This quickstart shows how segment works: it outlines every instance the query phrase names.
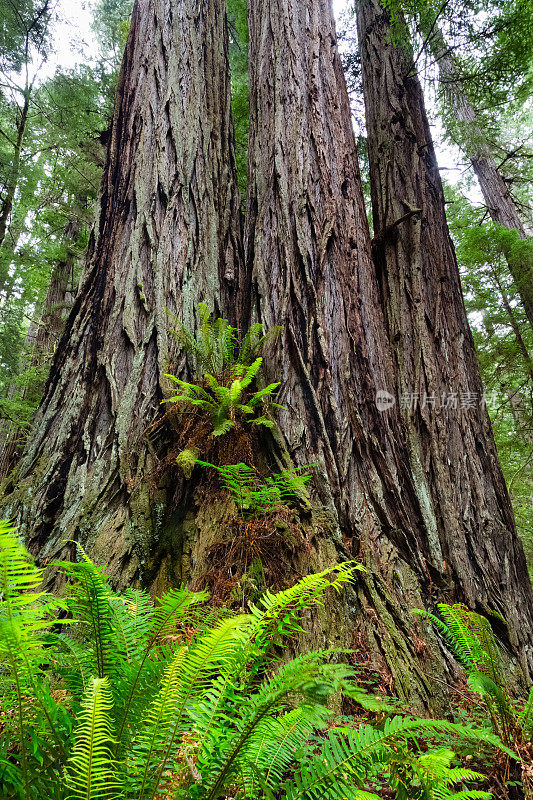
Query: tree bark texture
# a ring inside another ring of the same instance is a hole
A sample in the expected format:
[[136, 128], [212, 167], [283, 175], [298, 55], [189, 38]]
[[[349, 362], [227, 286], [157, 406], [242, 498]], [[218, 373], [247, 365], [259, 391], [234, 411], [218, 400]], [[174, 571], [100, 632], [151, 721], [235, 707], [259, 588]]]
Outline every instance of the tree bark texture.
[[410, 56], [389, 42], [389, 16], [378, 0], [363, 0], [357, 7], [358, 34], [361, 46], [374, 226], [373, 252], [389, 337], [393, 345], [397, 393], [409, 454], [409, 460], [428, 539], [427, 564], [434, 583], [442, 589], [449, 586], [454, 597], [489, 616], [495, 610], [508, 621], [508, 637], [516, 652], [521, 653], [524, 667], [533, 665], [532, 634], [532, 594], [522, 547], [516, 533], [512, 510], [498, 460], [488, 414], [482, 401], [483, 391], [474, 346], [462, 298], [457, 260], [446, 222], [443, 192], [419, 80], [412, 76]]
[[365, 564], [369, 572], [359, 581], [356, 596], [338, 611], [338, 629], [344, 628], [360, 652], [371, 651], [371, 658], [390, 676], [399, 695], [430, 704], [437, 693], [428, 675], [442, 675], [442, 662], [432, 661], [427, 646], [422, 657], [417, 650], [412, 608], [430, 602], [434, 590], [430, 568], [440, 558], [439, 542], [428, 522], [416, 485], [421, 470], [412, 471], [397, 405], [382, 412], [376, 403], [378, 390], [394, 391], [395, 381], [373, 263], [347, 92], [337, 48], [332, 12], [328, 0], [252, 0], [249, 7], [250, 53], [250, 125], [248, 191], [245, 250], [252, 269], [254, 314], [268, 327], [281, 324], [283, 330], [267, 358], [267, 380], [282, 380], [280, 401], [287, 408], [278, 415], [284, 446], [296, 464], [317, 463], [315, 487], [330, 519], [325, 532], [337, 544], [337, 559], [351, 554]]
[[177, 343], [167, 332], [172, 325], [167, 308], [194, 331], [196, 303], [204, 299], [215, 312], [229, 307], [238, 316], [235, 288], [242, 268], [239, 205], [233, 149], [226, 13], [220, 0], [140, 0], [135, 4], [121, 72], [98, 216], [80, 288], [53, 363], [44, 398], [18, 472], [3, 504], [30, 538], [32, 548], [42, 559], [58, 553], [66, 539], [79, 539], [123, 584], [137, 576], [152, 523], [148, 488], [153, 446], [146, 435], [147, 428], [161, 415], [160, 402], [168, 388], [162, 375], [171, 369], [179, 375], [185, 368]]
[[[463, 139], [459, 144], [464, 150], [478, 179], [481, 191], [491, 219], [496, 223], [510, 230], [516, 230], [523, 239], [526, 235], [526, 230], [505, 178], [495, 163], [485, 134], [475, 111], [461, 85], [453, 54], [439, 26], [422, 14], [422, 26], [428, 37], [428, 45], [438, 65], [440, 83], [444, 94], [458, 122], [463, 127]], [[512, 256], [508, 256], [508, 265], [529, 322], [533, 328], [533, 271], [530, 264], [517, 262]]]
[[[214, 0], [144, 0], [135, 6], [120, 84], [97, 229], [82, 285], [57, 354], [32, 438], [22, 460], [17, 483], [7, 501], [42, 558], [56, 554], [65, 538], [78, 538], [122, 584], [137, 579], [154, 517], [167, 514], [163, 526], [153, 524], [162, 552], [168, 535], [179, 563], [175, 574], [192, 583], [201, 574], [200, 561], [226, 522], [228, 500], [213, 502], [208, 492], [199, 507], [181, 509], [173, 521], [163, 502], [155, 509], [148, 488], [155, 453], [145, 431], [160, 415], [164, 371], [185, 372], [181, 354], [167, 335], [166, 306], [192, 329], [196, 302], [205, 299], [215, 311], [245, 319], [250, 295], [254, 316], [268, 328], [281, 324], [282, 332], [265, 357], [265, 380], [282, 380], [280, 435], [264, 434], [265, 460], [301, 464], [317, 462], [315, 486], [320, 502], [299, 514], [308, 537], [295, 568], [301, 572], [353, 555], [369, 570], [353, 590], [328, 607], [329, 622], [315, 628], [315, 641], [354, 645], [380, 663], [399, 696], [434, 706], [434, 676], [444, 678], [443, 658], [427, 644], [429, 630], [412, 619], [411, 609], [445, 599], [469, 599], [485, 576], [494, 589], [493, 531], [500, 531], [511, 513], [497, 466], [486, 479], [477, 472], [487, 465], [472, 438], [479, 432], [481, 449], [491, 437], [485, 416], [467, 435], [474, 452], [473, 475], [466, 465], [461, 488], [468, 503], [461, 542], [467, 540], [467, 567], [446, 561], [432, 503], [441, 491], [430, 483], [443, 479], [438, 465], [423, 478], [427, 463], [415, 464], [409, 427], [399, 408], [395, 358], [391, 352], [371, 250], [346, 88], [337, 49], [332, 12], [328, 0], [251, 0], [249, 12], [251, 103], [245, 272], [241, 261], [237, 189], [232, 151], [226, 23], [222, 6]], [[501, 572], [522, 597], [527, 590], [515, 586], [524, 558], [514, 538], [501, 533]], [[488, 536], [488, 545], [468, 539], [475, 515]], [[505, 589], [497, 587], [489, 609], [507, 610]], [[382, 411], [376, 402], [378, 391], [388, 391], [395, 404]], [[510, 628], [516, 651], [528, 637], [524, 614], [522, 639]], [[482, 591], [476, 607], [487, 610], [487, 597]], [[499, 520], [493, 524], [484, 511], [484, 503]], [[434, 313], [433, 293], [424, 312]]]

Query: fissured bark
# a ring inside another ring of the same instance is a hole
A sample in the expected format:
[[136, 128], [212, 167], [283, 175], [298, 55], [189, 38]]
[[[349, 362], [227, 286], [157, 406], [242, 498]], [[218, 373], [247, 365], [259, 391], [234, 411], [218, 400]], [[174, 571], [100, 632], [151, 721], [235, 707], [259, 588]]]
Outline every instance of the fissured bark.
[[231, 309], [233, 319], [239, 317], [239, 297], [235, 292], [242, 266], [239, 202], [234, 161], [225, 6], [218, 0], [138, 0], [135, 4], [118, 87], [111, 137], [103, 179], [99, 212], [81, 286], [54, 361], [44, 397], [10, 495], [4, 500], [4, 508], [15, 518], [42, 559], [55, 555], [68, 539], [76, 539], [91, 549], [92, 554], [125, 582], [137, 574], [152, 524], [148, 485], [154, 447], [147, 434], [148, 426], [161, 415], [164, 373], [184, 371], [183, 358], [168, 331], [172, 326], [167, 309], [194, 330], [197, 301], [206, 300], [214, 311]]
[[427, 534], [426, 564], [434, 582], [453, 597], [490, 616], [494, 611], [506, 618], [508, 629], [500, 632], [522, 658], [523, 669], [532, 666], [532, 594], [522, 546], [517, 536], [512, 511], [500, 467], [483, 393], [474, 346], [463, 303], [457, 262], [446, 222], [444, 196], [419, 81], [412, 75], [410, 54], [391, 43], [388, 13], [377, 0], [364, 0], [356, 6], [367, 123], [374, 230], [373, 251], [389, 338], [392, 343], [399, 404], [409, 453], [409, 462]]

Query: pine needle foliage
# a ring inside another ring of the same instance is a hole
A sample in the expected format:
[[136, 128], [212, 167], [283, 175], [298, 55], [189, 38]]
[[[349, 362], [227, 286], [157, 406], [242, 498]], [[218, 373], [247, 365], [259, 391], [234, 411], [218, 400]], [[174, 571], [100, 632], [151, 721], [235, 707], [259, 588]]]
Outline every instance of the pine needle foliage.
[[256, 323], [243, 335], [224, 318], [212, 319], [206, 303], [200, 303], [198, 331], [196, 337], [175, 317], [176, 329], [171, 330], [193, 362], [193, 372], [197, 382], [187, 382], [171, 374], [165, 376], [178, 386], [178, 392], [162, 402], [176, 404], [185, 409], [197, 409], [211, 418], [214, 436], [223, 435], [234, 427], [237, 419], [256, 425], [272, 427], [274, 423], [268, 414], [269, 409], [282, 407], [275, 400], [280, 383], [276, 381], [261, 388], [254, 388], [262, 363], [260, 353], [267, 341], [278, 335], [280, 328], [274, 328], [264, 335], [262, 324]]
[[283, 505], [288, 505], [301, 496], [312, 477], [310, 473], [305, 472], [306, 467], [284, 470], [280, 473], [274, 473], [266, 478], [262, 478], [258, 475], [256, 470], [243, 463], [218, 466], [198, 459], [197, 464], [203, 467], [215, 469], [224, 487], [234, 499], [240, 514], [244, 516], [261, 516], [276, 511]]
[[[267, 594], [246, 613], [212, 618], [204, 604], [207, 595], [182, 588], [172, 590], [154, 603], [145, 591], [131, 588], [122, 594], [114, 592], [107, 578], [80, 549], [80, 562], [58, 565], [67, 574], [66, 603], [61, 609], [75, 615], [65, 631], [57, 632], [62, 623], [56, 608], [39, 589], [41, 571], [34, 566], [13, 530], [4, 524], [0, 534], [1, 599], [0, 632], [2, 653], [7, 655], [0, 677], [3, 684], [19, 687], [6, 698], [15, 712], [9, 725], [15, 732], [0, 749], [0, 779], [4, 798], [33, 800], [153, 800], [164, 796], [179, 800], [217, 800], [230, 796], [236, 800], [302, 800], [370, 797], [369, 787], [385, 782], [397, 789], [396, 797], [475, 799], [486, 795], [465, 791], [450, 795], [448, 787], [477, 778], [473, 773], [452, 769], [440, 751], [417, 752], [419, 738], [429, 739], [436, 731], [505, 749], [493, 733], [462, 728], [445, 721], [381, 716], [381, 724], [334, 727], [328, 700], [332, 695], [352, 697], [371, 712], [377, 700], [358, 685], [356, 670], [342, 662], [343, 651], [327, 649], [306, 653], [281, 663], [273, 657], [272, 644], [282, 645], [301, 631], [302, 614], [323, 603], [325, 591], [341, 591], [362, 567], [350, 561], [307, 577], [285, 591]], [[426, 794], [399, 794], [401, 786], [427, 788]], [[194, 616], [201, 605], [204, 625]]]

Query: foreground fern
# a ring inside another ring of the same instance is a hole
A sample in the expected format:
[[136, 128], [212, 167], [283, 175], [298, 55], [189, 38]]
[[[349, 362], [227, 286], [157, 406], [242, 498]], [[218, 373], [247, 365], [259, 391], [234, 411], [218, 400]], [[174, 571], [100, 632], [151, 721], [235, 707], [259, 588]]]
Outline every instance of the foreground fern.
[[[371, 710], [377, 702], [356, 683], [356, 670], [338, 661], [342, 651], [328, 650], [309, 652], [281, 664], [272, 659], [271, 648], [301, 631], [301, 613], [320, 604], [327, 590], [341, 591], [361, 567], [350, 561], [308, 577], [283, 592], [268, 593], [245, 614], [211, 617], [203, 603], [207, 596], [182, 588], [170, 591], [155, 605], [144, 591], [132, 588], [120, 596], [112, 590], [106, 577], [80, 549], [81, 562], [61, 565], [69, 580], [66, 605], [74, 616], [66, 632], [57, 632], [65, 623], [57, 615], [58, 606], [37, 590], [41, 574], [32, 564], [14, 531], [3, 525], [0, 538], [0, 648], [6, 657], [0, 679], [9, 690], [5, 695], [6, 725], [0, 755], [1, 798], [113, 800], [151, 800], [162, 796], [185, 800], [217, 800], [229, 795], [236, 800], [309, 800], [370, 798], [372, 788], [386, 781], [399, 799], [453, 797], [450, 787], [478, 776], [449, 767], [451, 756], [431, 750], [421, 757], [416, 742], [437, 732], [503, 748], [493, 733], [461, 728], [446, 721], [388, 717], [377, 726], [348, 724], [335, 728], [327, 702], [331, 694], [344, 694]], [[466, 790], [458, 792], [456, 800], [486, 796]], [[409, 786], [423, 788], [424, 794], [405, 794]]]
[[457, 659], [465, 670], [469, 687], [480, 697], [489, 715], [493, 731], [509, 748], [515, 749], [522, 758], [521, 763], [524, 790], [526, 798], [533, 798], [533, 787], [528, 788], [530, 781], [532, 745], [533, 741], [533, 686], [525, 702], [516, 702], [506, 684], [499, 650], [489, 622], [487, 618], [470, 610], [462, 604], [438, 604], [439, 616], [417, 609], [416, 613], [428, 619], [449, 643]]
[[75, 742], [72, 755], [69, 760], [70, 770], [68, 776], [68, 782], [72, 790], [72, 797], [81, 800], [112, 800], [118, 796], [119, 790], [116, 774], [116, 768], [111, 749], [113, 741], [113, 724], [111, 716], [113, 704], [108, 678], [92, 678], [90, 685], [82, 703], [78, 726], [75, 731]]

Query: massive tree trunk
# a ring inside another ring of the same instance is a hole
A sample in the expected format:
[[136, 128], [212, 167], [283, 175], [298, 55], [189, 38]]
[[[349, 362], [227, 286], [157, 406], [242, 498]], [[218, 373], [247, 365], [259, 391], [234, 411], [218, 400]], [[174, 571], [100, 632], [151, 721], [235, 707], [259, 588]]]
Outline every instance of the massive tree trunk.
[[[268, 327], [280, 323], [283, 332], [269, 353], [267, 379], [282, 380], [280, 400], [287, 408], [278, 416], [282, 437], [281, 446], [297, 464], [317, 463], [315, 485], [323, 510], [318, 514], [305, 569], [323, 560], [353, 555], [369, 569], [358, 583], [356, 594], [330, 609], [329, 635], [356, 646], [361, 659], [367, 653], [402, 697], [430, 705], [439, 694], [429, 675], [444, 677], [440, 659], [432, 659], [426, 631], [417, 638], [412, 608], [429, 603], [437, 588], [433, 583], [432, 565], [441, 561], [440, 544], [416, 492], [420, 470], [412, 471], [397, 407], [386, 408], [396, 384], [370, 251], [370, 242], [346, 87], [337, 48], [332, 12], [328, 0], [251, 0], [249, 11], [250, 49], [250, 121], [248, 199], [245, 242], [248, 264], [252, 265], [254, 312]], [[447, 586], [445, 578], [437, 590], [442, 600]]]
[[135, 5], [122, 68], [96, 226], [80, 288], [55, 357], [41, 406], [19, 469], [7, 491], [4, 508], [17, 520], [41, 559], [55, 555], [67, 539], [78, 539], [124, 583], [138, 576], [152, 525], [149, 490], [153, 446], [145, 432], [160, 415], [165, 390], [163, 372], [183, 370], [183, 358], [169, 333], [168, 309], [194, 330], [196, 302], [206, 300], [214, 310], [231, 308], [236, 317], [240, 310], [234, 292], [242, 265], [240, 238], [239, 200], [233, 156], [226, 13], [220, 0], [197, 3], [190, 0], [140, 0]]
[[412, 472], [428, 538], [427, 563], [434, 583], [442, 589], [449, 587], [453, 596], [483, 613], [499, 612], [508, 622], [508, 638], [517, 652], [532, 665], [532, 596], [522, 546], [516, 534], [513, 515], [499, 463], [483, 395], [476, 355], [462, 299], [457, 261], [446, 222], [443, 192], [419, 80], [412, 76], [410, 55], [390, 43], [389, 16], [378, 0], [364, 0], [357, 6], [357, 13], [367, 125], [374, 229], [373, 252], [390, 341], [393, 347], [398, 396]]
[[[264, 463], [317, 463], [315, 487], [321, 503], [301, 504], [287, 528], [287, 539], [297, 526], [302, 545], [291, 566], [302, 571], [353, 555], [369, 570], [355, 589], [327, 607], [329, 619], [313, 629], [323, 640], [351, 645], [380, 662], [399, 696], [435, 705], [434, 676], [444, 678], [443, 659], [426, 644], [430, 632], [415, 625], [410, 609], [452, 596], [467, 599], [486, 577], [494, 594], [489, 605], [481, 587], [478, 608], [507, 611], [505, 590], [496, 585], [492, 552], [495, 534], [510, 514], [497, 466], [485, 477], [465, 471], [461, 489], [470, 506], [461, 535], [468, 546], [464, 571], [446, 565], [431, 505], [440, 488], [420, 489], [424, 465], [414, 464], [408, 426], [399, 409], [395, 362], [389, 344], [371, 252], [346, 88], [337, 51], [332, 13], [328, 0], [252, 0], [250, 7], [251, 114], [246, 245], [252, 288], [241, 262], [238, 199], [233, 161], [225, 16], [217, 0], [144, 0], [136, 5], [128, 40], [104, 181], [100, 217], [85, 276], [57, 355], [32, 437], [7, 502], [43, 559], [59, 551], [63, 538], [78, 538], [123, 584], [138, 577], [143, 558], [154, 561], [154, 551], [181, 561], [173, 575], [192, 582], [201, 576], [210, 546], [228, 520], [228, 501], [204, 491], [203, 499], [190, 491], [175, 516], [162, 491], [149, 498], [155, 453], [145, 431], [160, 415], [161, 373], [183, 371], [182, 357], [167, 335], [166, 307], [194, 329], [194, 306], [201, 298], [238, 321], [246, 316], [249, 296], [253, 315], [268, 326], [281, 324], [282, 332], [265, 359], [265, 377], [283, 381], [278, 433], [242, 437], [248, 450], [264, 445]], [[521, 552], [512, 536], [499, 540], [501, 560], [519, 597], [530, 597], [515, 581], [522, 568]], [[512, 643], [522, 656], [532, 623], [525, 611], [519, 619], [510, 615]], [[490, 431], [483, 416], [477, 426], [464, 429], [469, 442], [477, 432], [490, 446]], [[488, 545], [470, 539], [475, 513], [487, 530]], [[485, 518], [483, 490], [498, 521]], [[156, 566], [140, 578], [159, 586]], [[437, 469], [425, 480], [443, 480]], [[487, 463], [474, 451], [479, 470]]]
[[[438, 65], [441, 86], [445, 97], [461, 129], [462, 139], [459, 143], [466, 154], [478, 179], [481, 191], [490, 216], [493, 221], [510, 230], [517, 230], [522, 238], [526, 236], [525, 227], [504, 176], [494, 161], [486, 135], [474, 109], [462, 86], [454, 56], [439, 27], [430, 15], [423, 13], [421, 19], [423, 32], [428, 38], [428, 45]], [[533, 328], [533, 270], [530, 263], [525, 263], [508, 254], [508, 265], [529, 322]]]

